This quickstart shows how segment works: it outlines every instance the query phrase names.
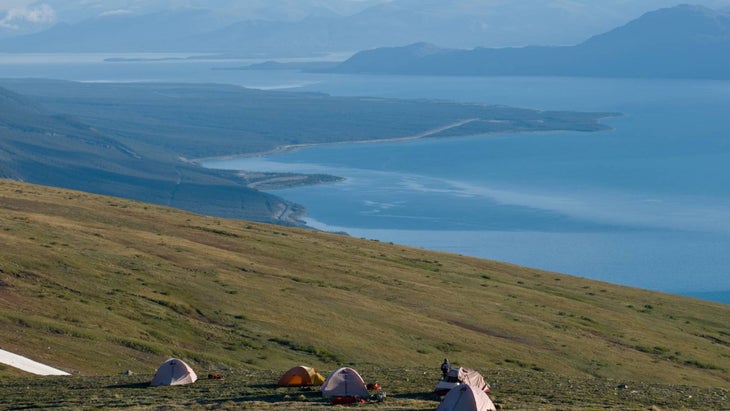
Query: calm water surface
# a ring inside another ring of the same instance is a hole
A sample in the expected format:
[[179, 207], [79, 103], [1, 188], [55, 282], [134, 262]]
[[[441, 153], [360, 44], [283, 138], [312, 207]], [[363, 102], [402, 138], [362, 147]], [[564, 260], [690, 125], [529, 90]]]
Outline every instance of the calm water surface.
[[301, 172], [324, 172], [347, 177], [346, 183], [284, 190], [275, 193], [308, 207], [308, 224], [321, 229], [343, 231], [357, 236], [507, 261], [611, 282], [676, 293], [711, 292], [730, 289], [730, 195], [730, 127], [724, 119], [730, 104], [730, 83], [710, 81], [621, 80], [548, 78], [408, 78], [347, 76], [301, 88], [343, 95], [372, 95], [415, 98], [443, 98], [461, 101], [507, 104], [540, 109], [564, 109], [622, 112], [622, 116], [604, 120], [615, 129], [597, 133], [508, 134], [403, 143], [325, 146], [272, 157], [245, 159], [207, 164], [214, 167]]
[[540, 109], [622, 112], [622, 116], [604, 120], [615, 129], [597, 133], [508, 134], [384, 144], [323, 146], [277, 156], [212, 162], [206, 166], [258, 170], [330, 173], [348, 178], [344, 183], [275, 191], [279, 195], [308, 207], [307, 223], [317, 228], [347, 232], [351, 235], [507, 261], [612, 282], [730, 302], [730, 168], [730, 123], [725, 120], [730, 107], [730, 81], [547, 78], [473, 78], [327, 75], [282, 71], [223, 70], [257, 61], [180, 60], [110, 63], [103, 60], [108, 57], [178, 57], [182, 55], [0, 55], [0, 77], [41, 77], [85, 81], [152, 81], [219, 82], [266, 89], [288, 89], [346, 95], [437, 99], [510, 105]]

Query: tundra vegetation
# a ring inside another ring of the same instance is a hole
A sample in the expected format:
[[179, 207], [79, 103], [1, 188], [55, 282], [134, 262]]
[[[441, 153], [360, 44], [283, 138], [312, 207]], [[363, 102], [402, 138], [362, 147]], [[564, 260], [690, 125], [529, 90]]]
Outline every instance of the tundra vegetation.
[[[293, 365], [308, 364], [325, 373], [345, 364], [357, 368], [368, 382], [378, 381], [389, 395], [385, 402], [371, 405], [379, 409], [434, 409], [437, 403], [430, 394], [440, 374], [438, 366], [445, 355], [455, 364], [478, 369], [493, 385], [493, 398], [509, 409], [648, 409], [727, 409], [730, 336], [727, 305], [598, 282], [514, 265], [321, 232], [205, 216], [134, 201], [0, 179], [0, 324], [3, 348], [74, 374], [66, 378], [29, 376], [7, 366], [0, 367], [0, 407], [10, 409], [43, 407], [152, 409], [181, 407], [318, 409], [328, 406], [315, 392], [275, 388], [277, 376]], [[191, 386], [155, 389], [145, 387], [158, 365], [170, 356], [186, 360], [203, 378]], [[228, 376], [224, 381], [204, 379], [212, 371]]]

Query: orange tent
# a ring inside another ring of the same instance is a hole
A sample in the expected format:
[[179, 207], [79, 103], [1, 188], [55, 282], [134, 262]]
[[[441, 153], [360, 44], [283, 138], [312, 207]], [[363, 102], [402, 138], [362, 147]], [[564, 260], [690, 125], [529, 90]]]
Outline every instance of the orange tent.
[[326, 380], [323, 376], [316, 372], [314, 368], [301, 365], [290, 369], [279, 379], [278, 384], [280, 386], [305, 386], [320, 385]]

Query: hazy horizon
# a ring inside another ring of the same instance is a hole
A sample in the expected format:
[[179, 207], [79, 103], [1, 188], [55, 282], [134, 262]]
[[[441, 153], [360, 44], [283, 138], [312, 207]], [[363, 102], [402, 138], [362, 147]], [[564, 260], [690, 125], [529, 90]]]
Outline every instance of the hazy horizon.
[[[5, 39], [43, 31], [61, 23], [74, 24], [93, 18], [124, 15], [130, 16], [173, 11], [193, 10], [204, 14], [195, 29], [204, 32], [220, 29], [242, 21], [294, 22], [316, 17], [325, 21], [342, 19], [360, 13], [376, 19], [413, 17], [421, 26], [450, 24], [468, 26], [470, 30], [442, 45], [452, 47], [461, 42], [464, 47], [498, 47], [536, 45], [571, 45], [621, 25], [649, 11], [685, 3], [677, 0], [648, 0], [640, 1], [614, 0], [591, 1], [587, 0], [532, 0], [528, 3], [503, 0], [250, 0], [243, 1], [221, 0], [212, 4], [204, 0], [47, 0], [43, 1], [25, 0], [4, 0], [0, 6], [0, 38]], [[730, 0], [699, 0], [691, 3], [714, 9], [730, 9]], [[410, 30], [425, 29], [415, 25], [402, 27], [406, 36]], [[161, 32], [171, 28], [159, 26]], [[374, 33], [360, 33], [363, 37]], [[414, 34], [413, 38], [418, 41], [418, 35]]]

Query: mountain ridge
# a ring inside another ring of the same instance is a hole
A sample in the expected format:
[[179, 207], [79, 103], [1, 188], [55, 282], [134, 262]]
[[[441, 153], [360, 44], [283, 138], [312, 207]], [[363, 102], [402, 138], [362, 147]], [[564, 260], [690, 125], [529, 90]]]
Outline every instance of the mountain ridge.
[[[175, 206], [186, 209], [257, 220], [293, 224], [288, 218], [277, 219], [282, 210], [296, 210], [298, 207], [274, 196], [245, 187], [233, 173], [205, 169], [178, 161], [174, 157], [158, 155], [142, 146], [132, 147], [133, 141], [123, 142], [112, 133], [101, 131], [76, 116], [46, 108], [34, 98], [19, 94], [0, 87], [0, 133], [0, 157], [4, 160], [0, 166], [0, 177], [131, 198]], [[245, 198], [246, 208], [241, 206]]]
[[[624, 4], [614, 7], [583, 0], [576, 7], [547, 0], [534, 0], [530, 3], [504, 2], [496, 6], [493, 0], [452, 0], [448, 2], [393, 0], [381, 4], [360, 2], [356, 5], [338, 6], [339, 11], [335, 13], [333, 3], [301, 5], [287, 2], [286, 6], [257, 4], [247, 8], [228, 3], [223, 5], [234, 10], [200, 4], [190, 9], [174, 9], [161, 15], [159, 8], [110, 9], [92, 15], [90, 10], [83, 10], [84, 20], [70, 19], [63, 31], [60, 26], [24, 36], [4, 37], [0, 42], [0, 52], [143, 52], [223, 53], [227, 55], [253, 57], [311, 56], [323, 53], [346, 53], [378, 47], [395, 46], [423, 41], [449, 48], [488, 47], [515, 47], [527, 45], [570, 45], [578, 43], [599, 31], [608, 30], [649, 10], [651, 4]], [[99, 24], [100, 18], [108, 22], [108, 27]], [[161, 23], [170, 29], [159, 32]], [[554, 30], [554, 25], [560, 26], [562, 30]]]
[[575, 46], [531, 46], [516, 48], [477, 48], [470, 50], [432, 50], [425, 55], [414, 54], [415, 45], [375, 49], [358, 53], [330, 70], [342, 73], [406, 74], [427, 75], [473, 75], [496, 76], [522, 75], [535, 76], [546, 75], [569, 76], [695, 78], [723, 79], [730, 78], [730, 14], [698, 6], [681, 5], [647, 13], [625, 25], [595, 36]]

